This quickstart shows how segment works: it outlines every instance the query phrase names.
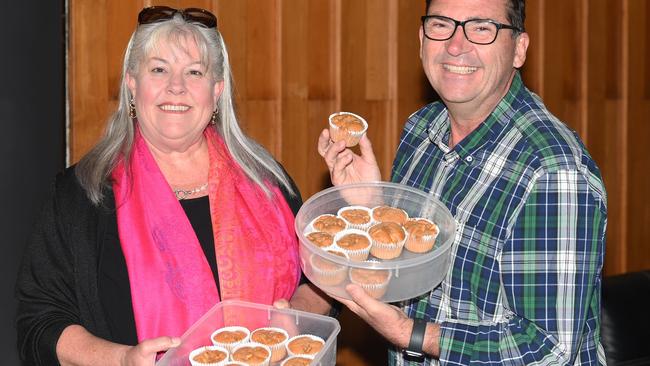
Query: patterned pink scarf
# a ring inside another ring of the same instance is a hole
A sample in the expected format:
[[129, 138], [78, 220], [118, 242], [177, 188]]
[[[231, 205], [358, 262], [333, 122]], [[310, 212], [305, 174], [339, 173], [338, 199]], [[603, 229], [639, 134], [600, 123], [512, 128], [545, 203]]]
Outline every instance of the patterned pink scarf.
[[[157, 165], [137, 127], [129, 168], [121, 160], [113, 172], [119, 236], [126, 261], [129, 276], [138, 341], [160, 336], [180, 336], [220, 299], [210, 267], [188, 219]], [[274, 194], [274, 199], [270, 201], [258, 185], [251, 182], [229, 153], [220, 137], [212, 127], [204, 131], [208, 142], [210, 163], [209, 174], [209, 201], [222, 299], [234, 299], [267, 304], [281, 298], [289, 299], [295, 290], [300, 274], [297, 240], [293, 228], [293, 214], [278, 188], [268, 185]]]

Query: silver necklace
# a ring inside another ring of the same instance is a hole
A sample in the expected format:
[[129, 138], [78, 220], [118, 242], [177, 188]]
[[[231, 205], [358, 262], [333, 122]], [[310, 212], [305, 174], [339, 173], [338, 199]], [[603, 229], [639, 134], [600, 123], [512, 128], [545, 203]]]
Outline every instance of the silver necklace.
[[180, 189], [173, 189], [173, 192], [178, 200], [183, 200], [192, 195], [203, 191], [208, 187], [208, 183], [206, 181], [206, 183], [200, 186], [193, 189], [188, 190]]

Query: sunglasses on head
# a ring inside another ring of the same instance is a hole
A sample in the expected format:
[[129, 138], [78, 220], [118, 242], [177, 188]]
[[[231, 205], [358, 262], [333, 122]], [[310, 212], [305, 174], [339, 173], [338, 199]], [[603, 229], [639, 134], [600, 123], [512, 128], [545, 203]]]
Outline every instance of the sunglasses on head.
[[217, 19], [215, 15], [206, 10], [198, 8], [177, 9], [165, 6], [152, 6], [143, 9], [138, 16], [138, 25], [155, 23], [161, 21], [172, 19], [176, 13], [181, 15], [183, 19], [189, 22], [197, 23], [209, 28], [216, 28], [217, 24]]

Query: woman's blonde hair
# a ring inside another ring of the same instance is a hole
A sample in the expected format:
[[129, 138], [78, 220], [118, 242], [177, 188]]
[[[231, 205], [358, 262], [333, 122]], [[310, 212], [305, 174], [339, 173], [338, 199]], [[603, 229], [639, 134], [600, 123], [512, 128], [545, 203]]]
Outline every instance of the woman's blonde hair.
[[291, 194], [295, 194], [289, 179], [283, 169], [263, 147], [244, 134], [239, 125], [233, 101], [233, 83], [227, 50], [223, 39], [217, 29], [209, 28], [184, 20], [180, 14], [176, 14], [172, 19], [160, 22], [139, 25], [130, 39], [125, 53], [121, 78], [118, 108], [108, 120], [105, 132], [101, 139], [77, 164], [76, 175], [87, 196], [95, 205], [99, 205], [104, 197], [104, 189], [110, 186], [110, 174], [121, 157], [128, 161], [134, 138], [134, 123], [129, 113], [130, 92], [126, 84], [126, 74], [137, 75], [140, 67], [145, 59], [157, 46], [161, 40], [171, 41], [183, 49], [187, 39], [194, 40], [201, 56], [201, 60], [214, 81], [223, 81], [224, 85], [223, 91], [217, 102], [219, 113], [214, 127], [223, 139], [229, 152], [250, 179], [263, 189], [270, 198], [271, 193], [264, 181], [270, 180], [282, 186]]

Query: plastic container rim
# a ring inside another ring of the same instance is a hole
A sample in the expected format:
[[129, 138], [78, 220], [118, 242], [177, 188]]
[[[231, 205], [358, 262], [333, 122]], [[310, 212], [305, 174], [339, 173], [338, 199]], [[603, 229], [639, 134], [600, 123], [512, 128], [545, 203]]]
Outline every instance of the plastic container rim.
[[[377, 269], [402, 269], [420, 265], [427, 262], [432, 261], [442, 255], [447, 255], [449, 247], [453, 244], [454, 235], [450, 235], [445, 242], [437, 246], [433, 251], [419, 255], [413, 258], [405, 259], [391, 260], [379, 262], [362, 262], [354, 261], [323, 251], [319, 248], [313, 245], [305, 245], [304, 240], [300, 240], [302, 244], [313, 254], [320, 249], [319, 255], [332, 262], [354, 268]], [[347, 184], [330, 187], [315, 194], [303, 203], [303, 207], [307, 206], [312, 202], [332, 192], [348, 188], [377, 188], [381, 187], [394, 188], [420, 195], [425, 200], [435, 205], [451, 218], [451, 232], [455, 233], [456, 229], [456, 222], [447, 207], [438, 200], [421, 190], [401, 184], [389, 182], [377, 181], [371, 182]], [[294, 226], [297, 234], [300, 238], [304, 236], [298, 226], [298, 220], [295, 220]], [[302, 208], [296, 216], [300, 215]]]

